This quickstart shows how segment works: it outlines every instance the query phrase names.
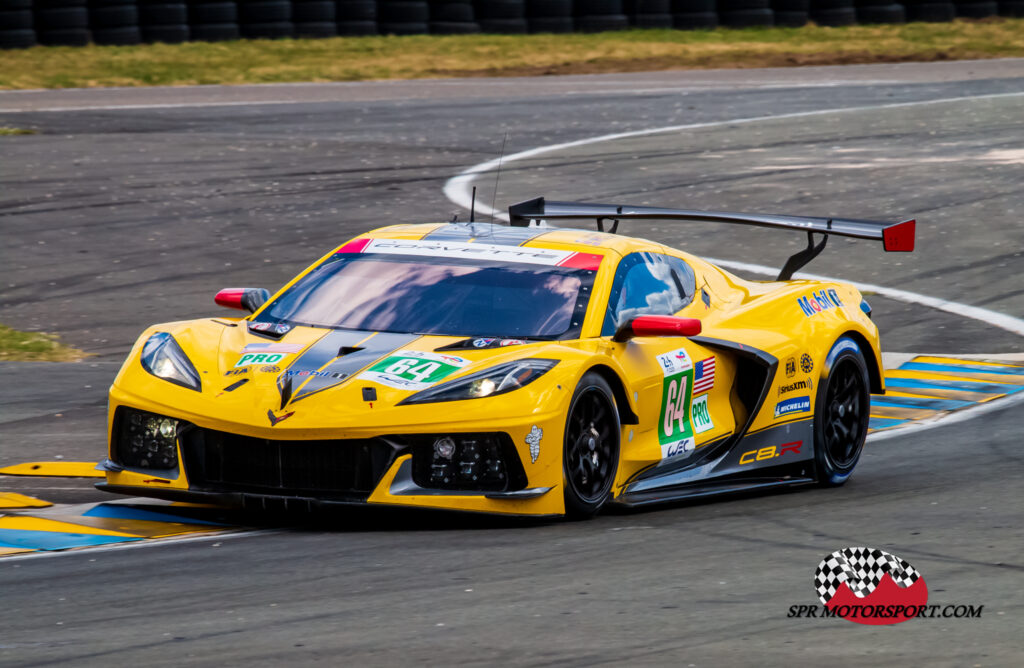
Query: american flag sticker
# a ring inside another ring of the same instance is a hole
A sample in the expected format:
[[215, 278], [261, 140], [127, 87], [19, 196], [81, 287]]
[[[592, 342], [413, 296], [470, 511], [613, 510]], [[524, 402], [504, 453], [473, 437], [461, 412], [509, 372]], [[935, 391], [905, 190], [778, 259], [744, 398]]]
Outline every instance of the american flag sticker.
[[707, 392], [714, 387], [715, 373], [715, 356], [702, 360], [694, 365], [693, 395]]

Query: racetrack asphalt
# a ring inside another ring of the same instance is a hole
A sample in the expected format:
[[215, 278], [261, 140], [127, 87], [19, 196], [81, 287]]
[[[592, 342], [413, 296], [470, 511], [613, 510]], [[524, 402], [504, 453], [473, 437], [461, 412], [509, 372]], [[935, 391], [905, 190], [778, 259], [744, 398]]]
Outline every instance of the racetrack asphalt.
[[[808, 270], [902, 289], [1022, 316], [1024, 60], [982, 62], [347, 85], [0, 93], [0, 125], [34, 128], [39, 134], [0, 138], [0, 323], [54, 332], [96, 356], [80, 364], [5, 364], [0, 367], [0, 465], [57, 457], [93, 461], [104, 456], [105, 390], [136, 335], [149, 323], [209, 315], [217, 288], [240, 285], [276, 287], [332, 246], [375, 225], [449, 218], [455, 208], [440, 191], [447, 179], [472, 164], [496, 158], [507, 132], [506, 154], [615, 132], [839, 109], [842, 113], [776, 119], [593, 144], [510, 164], [499, 182], [498, 203], [534, 195], [706, 208], [919, 220], [917, 253], [888, 257], [867, 242], [833, 243]], [[1008, 407], [985, 417], [869, 445], [854, 479], [839, 490], [808, 490], [599, 517], [586, 523], [528, 523], [402, 513], [360, 513], [238, 537], [0, 561], [0, 663], [99, 665], [119, 660], [155, 664], [393, 663], [735, 665], [871, 664], [1018, 665], [1022, 662], [1021, 470], [1019, 413]], [[934, 602], [985, 604], [981, 620], [918, 620], [894, 627], [858, 627], [845, 622], [785, 618], [789, 605], [814, 603], [813, 568], [832, 550], [863, 543], [904, 556], [925, 575]], [[945, 353], [1020, 352], [1024, 339], [977, 321], [870, 296], [887, 351]], [[758, 232], [634, 223], [628, 231], [718, 258], [779, 265], [803, 240]], [[83, 480], [7, 481], [4, 486], [59, 502], [106, 500]], [[478, 181], [483, 202], [493, 197], [493, 178]]]

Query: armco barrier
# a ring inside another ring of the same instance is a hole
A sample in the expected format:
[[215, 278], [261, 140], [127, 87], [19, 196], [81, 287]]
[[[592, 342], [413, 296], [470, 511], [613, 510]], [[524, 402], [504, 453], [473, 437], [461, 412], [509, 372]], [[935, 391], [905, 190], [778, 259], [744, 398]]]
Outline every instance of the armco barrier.
[[961, 17], [976, 19], [993, 16], [1024, 17], [1024, 0], [777, 0], [0, 0], [0, 49], [50, 45], [127, 45], [145, 42], [222, 41], [242, 38], [322, 38], [334, 36], [491, 33], [500, 34], [591, 32], [637, 28], [711, 29], [720, 25], [729, 27], [772, 26], [799, 27], [811, 22], [824, 26], [922, 21], [939, 22]]

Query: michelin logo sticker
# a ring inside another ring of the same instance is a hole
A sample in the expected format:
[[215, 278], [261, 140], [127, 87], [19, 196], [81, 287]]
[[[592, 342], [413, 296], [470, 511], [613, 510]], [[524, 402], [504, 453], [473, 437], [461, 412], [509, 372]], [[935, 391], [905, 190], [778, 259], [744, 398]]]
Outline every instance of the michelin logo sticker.
[[662, 405], [658, 425], [658, 433], [662, 454], [662, 462], [685, 457], [695, 449], [694, 433], [690, 417], [693, 377], [693, 363], [684, 349], [679, 349], [656, 357], [664, 375]]
[[796, 413], [801, 413], [810, 412], [811, 408], [810, 398], [807, 396], [802, 397], [797, 397], [777, 403], [775, 408], [774, 415], [777, 418]]

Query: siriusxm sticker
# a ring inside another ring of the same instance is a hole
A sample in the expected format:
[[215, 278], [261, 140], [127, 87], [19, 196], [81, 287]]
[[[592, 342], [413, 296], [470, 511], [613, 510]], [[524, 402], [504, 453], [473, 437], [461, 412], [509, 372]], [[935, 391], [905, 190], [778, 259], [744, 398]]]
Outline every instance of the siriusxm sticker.
[[803, 413], [810, 412], [811, 408], [811, 404], [810, 397], [805, 396], [803, 397], [797, 397], [780, 402], [776, 404], [774, 415], [777, 418], [796, 413]]
[[702, 433], [711, 429], [714, 427], [708, 408], [708, 395], [704, 394], [695, 398], [691, 403], [691, 417], [695, 433]]

